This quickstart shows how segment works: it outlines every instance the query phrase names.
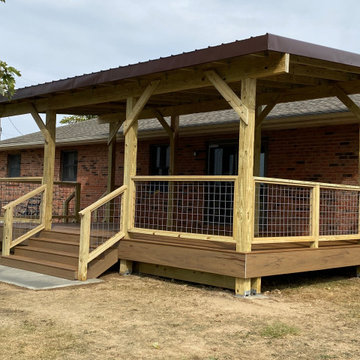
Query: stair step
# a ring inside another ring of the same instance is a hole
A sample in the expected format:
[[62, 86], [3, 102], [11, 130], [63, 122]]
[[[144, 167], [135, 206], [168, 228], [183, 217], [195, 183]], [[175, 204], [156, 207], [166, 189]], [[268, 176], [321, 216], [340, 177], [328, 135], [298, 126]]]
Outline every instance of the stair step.
[[22, 256], [11, 255], [9, 256], [1, 257], [0, 264], [3, 265], [16, 268], [45, 274], [72, 280], [76, 279], [77, 275], [77, 270], [76, 266], [49, 261], [43, 260], [34, 259]]
[[59, 239], [51, 239], [39, 237], [33, 237], [29, 239], [29, 246], [34, 247], [46, 249], [53, 249], [51, 250], [66, 252], [74, 254], [78, 254], [79, 252], [79, 243], [61, 240]]
[[79, 243], [80, 239], [80, 235], [78, 234], [67, 233], [65, 232], [53, 231], [43, 230], [38, 236], [44, 239], [53, 239], [62, 240], [66, 242], [74, 242]]
[[70, 265], [77, 266], [78, 262], [78, 254], [70, 253], [72, 252], [60, 251], [46, 248], [31, 246], [25, 246], [21, 247], [15, 247], [15, 256], [21, 256], [40, 260], [45, 259], [48, 261], [64, 264]]

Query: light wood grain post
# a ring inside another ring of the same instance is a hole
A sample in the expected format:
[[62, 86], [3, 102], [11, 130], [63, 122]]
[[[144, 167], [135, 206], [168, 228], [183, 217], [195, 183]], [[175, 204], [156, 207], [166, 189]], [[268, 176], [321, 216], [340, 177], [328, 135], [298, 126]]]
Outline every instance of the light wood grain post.
[[[236, 244], [236, 250], [240, 252], [250, 252], [254, 233], [254, 207], [255, 193], [253, 177], [254, 161], [255, 114], [256, 98], [256, 80], [247, 78], [242, 81], [241, 92], [241, 100], [243, 105], [247, 110], [247, 125], [244, 121], [240, 121], [239, 128], [239, 153], [238, 176], [235, 192], [234, 206], [236, 206], [235, 211], [234, 223], [237, 223], [235, 236]], [[251, 294], [251, 279], [247, 278], [235, 278], [235, 291], [236, 295], [247, 296]]]
[[311, 234], [315, 241], [311, 243], [311, 247], [314, 248], [318, 248], [319, 246], [320, 224], [320, 185], [316, 185], [312, 188], [311, 193]]
[[45, 213], [44, 211], [45, 230], [50, 230], [52, 222], [53, 193], [54, 174], [55, 158], [55, 148], [56, 126], [56, 111], [48, 111], [46, 114], [46, 127], [48, 134], [45, 139], [44, 156], [43, 180], [43, 184], [47, 184], [47, 190], [45, 194]]
[[[127, 130], [124, 141], [125, 145], [124, 154], [124, 177], [123, 184], [127, 186], [127, 189], [124, 193], [124, 207], [123, 211], [124, 223], [124, 229], [125, 237], [129, 237], [128, 229], [133, 228], [135, 211], [134, 206], [135, 184], [131, 177], [136, 176], [137, 154], [137, 143], [138, 121], [132, 121], [132, 124], [129, 128], [129, 121], [128, 117], [135, 105], [135, 98], [128, 98], [126, 110], [127, 116], [124, 126]], [[132, 261], [124, 260], [120, 259], [120, 274], [130, 274], [132, 271]]]
[[[258, 122], [258, 118], [262, 111], [262, 106], [257, 106], [256, 109], [255, 132], [254, 157], [254, 176], [260, 176], [261, 156], [261, 135], [262, 131], [261, 127], [261, 123]], [[260, 188], [255, 186], [255, 204], [254, 202], [255, 210], [255, 217], [254, 230], [258, 235], [259, 231], [260, 207]], [[251, 291], [253, 294], [257, 294], [261, 292], [261, 278], [252, 278], [251, 281]]]
[[14, 208], [10, 207], [5, 210], [4, 219], [3, 237], [2, 246], [2, 256], [6, 256], [10, 255], [10, 251], [12, 238], [13, 226], [13, 209]]
[[[117, 128], [118, 123], [111, 122], [113, 123], [109, 123], [109, 130], [108, 153], [108, 166], [107, 189], [107, 194], [111, 193], [114, 189], [115, 181], [115, 173], [116, 151], [116, 133], [115, 136], [111, 136]], [[106, 221], [110, 221], [114, 212], [114, 206], [111, 202], [106, 205]]]
[[89, 253], [90, 240], [91, 220], [91, 212], [86, 212], [88, 213], [83, 214], [81, 218], [80, 242], [79, 251], [78, 275], [78, 280], [85, 281], [87, 278], [87, 272]]
[[[174, 114], [171, 118], [171, 128], [172, 132], [170, 135], [170, 158], [169, 175], [176, 175], [177, 171], [176, 167], [177, 165], [176, 154], [178, 142], [179, 122], [179, 116]], [[174, 183], [169, 181], [168, 188], [168, 195], [167, 218], [167, 230], [172, 231], [173, 224], [174, 202]]]

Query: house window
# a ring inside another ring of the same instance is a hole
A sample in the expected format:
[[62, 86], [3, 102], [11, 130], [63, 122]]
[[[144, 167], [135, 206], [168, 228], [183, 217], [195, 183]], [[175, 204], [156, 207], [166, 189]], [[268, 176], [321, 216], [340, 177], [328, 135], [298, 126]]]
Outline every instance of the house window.
[[238, 159], [238, 144], [234, 142], [224, 142], [226, 143], [213, 144], [209, 145], [209, 153], [208, 157], [209, 161], [208, 168], [208, 173], [211, 175], [237, 175]]
[[169, 145], [152, 145], [150, 148], [150, 175], [168, 175], [169, 173], [170, 157], [170, 149]]
[[77, 162], [78, 164], [77, 155], [77, 151], [62, 151], [61, 154], [61, 180], [64, 181], [77, 181]]
[[20, 175], [21, 155], [19, 154], [9, 154], [8, 156], [8, 160], [7, 164], [8, 164], [7, 168], [8, 172], [8, 177], [19, 177]]

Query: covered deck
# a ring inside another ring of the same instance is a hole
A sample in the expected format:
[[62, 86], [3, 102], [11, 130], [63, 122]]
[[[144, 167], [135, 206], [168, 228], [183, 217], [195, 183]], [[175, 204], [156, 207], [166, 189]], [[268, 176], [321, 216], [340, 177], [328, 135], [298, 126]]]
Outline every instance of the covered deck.
[[[108, 154], [108, 180], [107, 195], [73, 215], [80, 218], [78, 261], [78, 279], [86, 279], [89, 264], [106, 251], [117, 248], [121, 274], [131, 272], [135, 261], [140, 271], [234, 288], [238, 296], [261, 292], [261, 276], [360, 265], [359, 187], [355, 186], [259, 177], [261, 140], [261, 128], [271, 110], [279, 103], [333, 96], [337, 96], [360, 121], [360, 109], [348, 95], [360, 92], [360, 55], [354, 54], [267, 34], [259, 37], [129, 66], [18, 90], [13, 100], [0, 99], [0, 117], [30, 113], [43, 133], [45, 141], [42, 185], [4, 206], [3, 257], [11, 257], [11, 249], [44, 230], [54, 230], [54, 159], [56, 139], [56, 113], [99, 115], [99, 121], [109, 123]], [[177, 173], [177, 156], [179, 115], [225, 109], [230, 106], [238, 114], [239, 122], [238, 173], [233, 176], [184, 176]], [[169, 176], [137, 176], [137, 142], [138, 122], [157, 117], [168, 135], [171, 148]], [[114, 177], [116, 136], [121, 126], [125, 145], [123, 185], [115, 189]], [[16, 213], [17, 207], [40, 195], [39, 211], [34, 215]], [[26, 232], [14, 237], [15, 223], [37, 223]], [[46, 113], [46, 122], [41, 118], [40, 113]]]

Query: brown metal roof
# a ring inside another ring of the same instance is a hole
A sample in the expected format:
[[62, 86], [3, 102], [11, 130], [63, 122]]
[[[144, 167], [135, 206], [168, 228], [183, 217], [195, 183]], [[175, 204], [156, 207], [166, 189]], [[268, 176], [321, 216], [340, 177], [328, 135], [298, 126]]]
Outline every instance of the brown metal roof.
[[[60, 80], [18, 89], [12, 100], [18, 100], [32, 97], [45, 95], [61, 91], [90, 87], [96, 85], [113, 82], [136, 77], [189, 67], [207, 63], [265, 51], [269, 51], [282, 52], [349, 65], [360, 67], [360, 55], [353, 53], [317, 45], [271, 34], [265, 34], [265, 35], [254, 37], [248, 39], [206, 48], [189, 52], [140, 63], [120, 67]], [[4, 103], [9, 102], [8, 98], [0, 97], [0, 103]]]

